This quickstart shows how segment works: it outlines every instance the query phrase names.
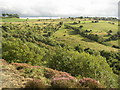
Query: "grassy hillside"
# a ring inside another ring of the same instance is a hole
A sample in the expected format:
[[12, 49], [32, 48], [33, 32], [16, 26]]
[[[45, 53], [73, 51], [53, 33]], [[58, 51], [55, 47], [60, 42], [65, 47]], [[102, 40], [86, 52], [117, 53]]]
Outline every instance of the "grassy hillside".
[[75, 30], [71, 30], [62, 28], [61, 29], [53, 34], [54, 37], [55, 35], [55, 39], [58, 41], [64, 42], [69, 45], [74, 47], [75, 46], [80, 44], [81, 45], [86, 48], [91, 48], [95, 50], [102, 51], [100, 50], [111, 51], [118, 51], [118, 49], [110, 47], [111, 46], [106, 46], [98, 43], [94, 41], [87, 38], [81, 37], [83, 36], [78, 35], [73, 31]]
[[[117, 42], [119, 39], [119, 33], [115, 30], [117, 30], [117, 21], [107, 21], [99, 20], [99, 22], [92, 22], [97, 20], [89, 19], [78, 19], [80, 18], [74, 19], [69, 18], [61, 19], [38, 19], [29, 19], [27, 20], [23, 19], [5, 18], [7, 19], [3, 19], [2, 26], [2, 58], [6, 60], [9, 63], [18, 63], [17, 65], [21, 65], [20, 63], [24, 63], [24, 65], [16, 68], [24, 73], [25, 77], [32, 77], [33, 79], [34, 75], [36, 79], [42, 79], [46, 81], [47, 83], [45, 86], [47, 87], [46, 85], [51, 86], [58, 87], [62, 87], [61, 84], [64, 86], [67, 83], [72, 84], [76, 84], [72, 86], [75, 87], [79, 87], [75, 85], [79, 83], [67, 82], [65, 83], [60, 81], [56, 82], [52, 77], [53, 83], [50, 84], [49, 80], [50, 80], [51, 76], [45, 74], [54, 73], [52, 72], [57, 73], [57, 71], [52, 70], [53, 72], [38, 70], [38, 69], [33, 72], [34, 70], [28, 69], [24, 69], [23, 66], [27, 66], [31, 65], [32, 66], [49, 68], [64, 72], [66, 72], [70, 74], [76, 78], [90, 78], [94, 79], [98, 81], [105, 87], [109, 88], [114, 87], [118, 87], [118, 76], [120, 67], [119, 66], [119, 60], [120, 56], [118, 52], [119, 48]], [[67, 76], [61, 76], [63, 77], [59, 77], [59, 79], [64, 78]], [[43, 83], [40, 84], [44, 86]], [[83, 79], [83, 81], [85, 80], [87, 79]], [[71, 86], [67, 86], [65, 87], [69, 87]], [[58, 76], [57, 79], [58, 81]], [[69, 79], [68, 77], [67, 80]], [[32, 84], [34, 83], [33, 81]]]
[[91, 30], [95, 33], [97, 33], [101, 35], [104, 35], [104, 33], [110, 31], [108, 30], [112, 30], [114, 34], [115, 33], [118, 31], [118, 26], [117, 22], [114, 24], [108, 23], [112, 21], [99, 21], [99, 23], [92, 23], [92, 21], [86, 22], [88, 21], [84, 22], [86, 21], [82, 22], [79, 24], [74, 25], [72, 26], [79, 27], [81, 25], [83, 25], [83, 29], [87, 30], [85, 29]]
[[44, 88], [52, 89], [57, 88], [105, 88], [105, 86], [103, 85], [98, 81], [94, 79], [90, 78], [76, 78], [72, 76], [68, 73], [59, 71], [44, 67], [38, 66], [33, 66], [28, 64], [22, 63], [14, 63], [8, 64], [5, 60], [1, 59], [0, 60], [0, 66], [2, 67], [1, 70], [2, 68], [2, 73], [0, 72], [2, 78], [0, 78], [1, 82], [2, 80], [2, 86], [1, 84], [0, 89], [5, 88], [18, 88], [22, 89], [27, 88], [33, 88], [31, 89], [39, 88], [43, 89]]

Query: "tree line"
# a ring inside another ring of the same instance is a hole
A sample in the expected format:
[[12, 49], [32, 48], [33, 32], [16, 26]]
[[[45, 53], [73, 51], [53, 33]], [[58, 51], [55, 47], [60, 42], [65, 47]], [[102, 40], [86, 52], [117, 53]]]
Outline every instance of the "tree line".
[[19, 18], [19, 15], [18, 14], [14, 14], [2, 13], [2, 17], [15, 18]]

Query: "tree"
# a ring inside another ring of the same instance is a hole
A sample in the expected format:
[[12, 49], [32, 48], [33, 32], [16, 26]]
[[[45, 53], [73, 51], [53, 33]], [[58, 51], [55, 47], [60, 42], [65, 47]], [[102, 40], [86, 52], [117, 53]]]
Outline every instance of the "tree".
[[83, 25], [82, 25], [80, 26], [79, 27], [79, 28], [83, 28]]
[[78, 23], [81, 23], [81, 21], [78, 21]]
[[81, 16], [77, 18], [83, 19], [85, 17]]
[[13, 14], [13, 17], [19, 18], [19, 15], [17, 14]]
[[79, 24], [77, 22], [73, 22], [73, 24]]
[[59, 22], [59, 25], [62, 25], [63, 23], [64, 22]]
[[108, 33], [108, 35], [112, 35], [110, 34], [114, 31], [110, 30], [106, 33]]
[[52, 34], [52, 32], [48, 32], [48, 36], [51, 36]]
[[8, 17], [12, 18], [13, 15], [11, 14], [7, 14]]
[[7, 15], [4, 13], [2, 13], [2, 16], [5, 17]]
[[75, 47], [75, 50], [79, 52], [83, 52], [84, 50], [82, 46], [80, 45], [79, 45]]

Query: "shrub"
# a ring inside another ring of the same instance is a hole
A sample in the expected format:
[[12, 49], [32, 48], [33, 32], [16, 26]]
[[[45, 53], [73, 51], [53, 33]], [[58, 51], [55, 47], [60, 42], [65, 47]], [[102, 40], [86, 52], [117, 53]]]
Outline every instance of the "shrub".
[[79, 84], [77, 83], [78, 82], [73, 79], [68, 78], [64, 77], [59, 77], [61, 78], [54, 78], [51, 83], [51, 87], [54, 88], [78, 88], [79, 86]]
[[81, 21], [78, 21], [78, 23], [81, 23]]
[[105, 86], [103, 86], [103, 85], [99, 83], [99, 81], [94, 80], [96, 79], [87, 78], [83, 78], [82, 80], [81, 78], [79, 82], [82, 87], [97, 88], [105, 88]]
[[73, 79], [77, 79], [76, 78], [72, 76], [68, 73], [55, 70], [48, 68], [44, 68], [44, 73], [45, 77], [51, 79], [55, 78], [64, 77]]
[[18, 39], [14, 39], [14, 41], [7, 41], [3, 42], [5, 41], [2, 42], [3, 50], [3, 58], [9, 62], [9, 63], [13, 62], [22, 63], [28, 63], [34, 65], [41, 65], [42, 63], [41, 61], [42, 57], [46, 54], [43, 52], [45, 52], [43, 48], [41, 48], [37, 45], [33, 43], [28, 42], [24, 43], [20, 40]]
[[75, 45], [75, 50], [79, 52], [83, 52], [84, 50], [82, 46], [80, 45], [76, 46]]
[[[25, 88], [29, 88], [37, 90], [35, 89], [37, 88], [39, 90], [40, 88], [47, 88], [47, 87], [41, 80], [37, 79], [33, 79], [33, 80], [28, 81], [26, 84]], [[41, 89], [41, 90], [42, 90], [43, 89]]]
[[73, 24], [79, 24], [77, 22], [73, 22]]
[[37, 68], [33, 67], [31, 68], [25, 68], [24, 71], [24, 76], [31, 78], [35, 78], [42, 79], [44, 78], [44, 70], [40, 68]]
[[64, 77], [69, 79], [70, 80], [78, 80], [76, 78], [72, 76], [68, 73], [64, 72], [59, 72], [61, 73], [57, 74], [53, 77], [54, 79]]
[[99, 51], [96, 51], [89, 48], [87, 48], [83, 50], [86, 51], [84, 52], [91, 54], [92, 55], [96, 55], [94, 56], [100, 55]]
[[79, 28], [83, 28], [83, 25], [82, 25], [80, 26], [79, 27]]
[[62, 25], [63, 23], [64, 22], [59, 22], [59, 25]]

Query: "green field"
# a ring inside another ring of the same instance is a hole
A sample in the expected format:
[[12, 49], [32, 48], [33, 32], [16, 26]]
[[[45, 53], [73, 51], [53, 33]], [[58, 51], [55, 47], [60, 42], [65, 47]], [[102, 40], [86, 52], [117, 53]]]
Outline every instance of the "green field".
[[100, 35], [106, 35], [106, 31], [107, 32], [110, 30], [112, 30], [114, 34], [115, 33], [118, 31], [118, 26], [117, 22], [113, 25], [109, 23], [107, 22], [109, 21], [101, 21], [98, 23], [91, 23], [91, 21], [88, 22], [87, 20], [86, 22], [84, 21], [86, 23], [81, 22], [81, 24], [77, 24], [72, 26], [79, 27], [81, 25], [83, 25], [83, 29], [86, 30], [92, 30], [94, 34], [95, 33], [98, 33]]
[[[100, 44], [92, 40], [90, 40], [79, 35], [73, 35], [75, 34], [71, 35], [71, 32], [73, 32], [73, 30], [69, 30], [67, 31], [68, 30], [66, 29], [62, 29], [54, 33], [54, 36], [58, 38], [56, 40], [64, 42], [72, 46], [76, 46], [80, 44], [84, 47], [87, 48], [93, 48], [91, 49], [102, 51], [100, 50], [113, 51], [117, 51], [119, 50], [108, 46], [107, 46]], [[66, 34], [65, 32], [66, 30], [67, 32]], [[65, 35], [67, 36], [64, 36]]]

